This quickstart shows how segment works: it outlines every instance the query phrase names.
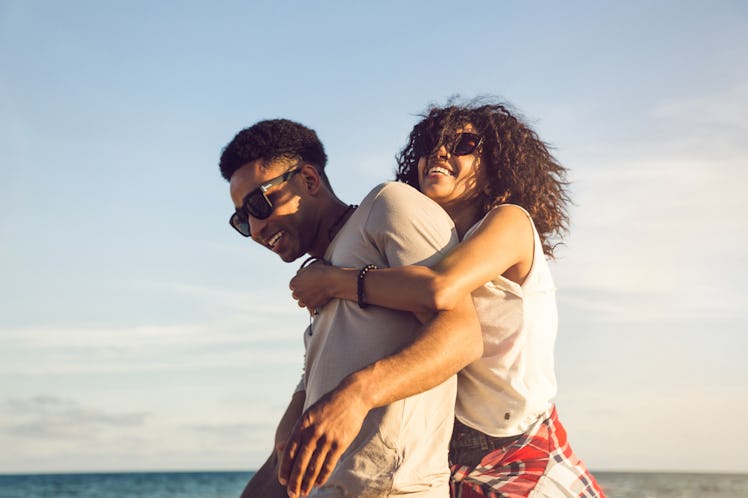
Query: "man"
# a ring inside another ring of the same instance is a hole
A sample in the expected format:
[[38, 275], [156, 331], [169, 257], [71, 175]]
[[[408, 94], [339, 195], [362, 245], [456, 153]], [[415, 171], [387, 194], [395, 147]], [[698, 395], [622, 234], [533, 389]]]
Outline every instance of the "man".
[[[454, 373], [481, 355], [482, 343], [479, 325], [469, 295], [450, 311], [419, 315], [366, 305], [364, 284], [367, 268], [418, 264], [430, 266], [458, 242], [451, 220], [437, 205], [408, 186], [397, 183], [382, 184], [368, 194], [359, 207], [348, 206], [336, 197], [324, 172], [326, 154], [314, 131], [289, 120], [268, 120], [239, 132], [223, 151], [220, 164], [222, 174], [230, 183], [230, 194], [237, 211], [231, 216], [232, 227], [291, 262], [307, 254], [336, 265], [360, 268], [358, 303], [335, 299], [317, 312], [305, 335], [306, 356], [304, 377], [276, 431], [276, 449], [284, 451], [277, 465], [280, 478], [291, 497], [313, 492], [314, 497], [380, 497], [405, 495], [415, 497], [448, 497], [447, 450], [452, 427], [456, 384]], [[250, 482], [242, 496], [278, 492], [277, 484]], [[276, 465], [273, 454], [258, 475], [265, 475]]]

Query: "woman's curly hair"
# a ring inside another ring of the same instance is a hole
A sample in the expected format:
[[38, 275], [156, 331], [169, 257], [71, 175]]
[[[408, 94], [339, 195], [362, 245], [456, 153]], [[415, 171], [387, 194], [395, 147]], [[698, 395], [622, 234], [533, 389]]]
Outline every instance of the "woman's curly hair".
[[468, 124], [472, 125], [482, 137], [478, 152], [480, 156], [480, 167], [485, 169], [488, 184], [478, 189], [482, 206], [482, 215], [498, 205], [510, 203], [518, 205], [528, 211], [540, 235], [544, 252], [548, 257], [553, 257], [556, 244], [553, 239], [561, 240], [568, 230], [568, 216], [566, 207], [570, 200], [567, 190], [566, 169], [549, 153], [549, 146], [539, 139], [536, 133], [503, 103], [485, 103], [479, 101], [458, 105], [450, 101], [446, 107], [430, 107], [411, 131], [408, 142], [397, 157], [396, 179], [419, 189], [417, 164], [420, 158], [431, 154], [454, 134], [456, 130]]

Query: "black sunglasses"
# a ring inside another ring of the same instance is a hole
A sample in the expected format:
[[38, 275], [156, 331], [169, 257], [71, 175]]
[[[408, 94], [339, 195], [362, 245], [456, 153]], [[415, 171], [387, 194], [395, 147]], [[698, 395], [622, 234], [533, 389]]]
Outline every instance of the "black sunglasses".
[[415, 148], [419, 156], [430, 156], [436, 150], [438, 145], [444, 145], [445, 149], [453, 156], [462, 156], [474, 153], [482, 142], [482, 137], [478, 134], [466, 132], [462, 132], [451, 136], [446, 136], [433, 145], [427, 138]]
[[245, 196], [242, 206], [235, 211], [231, 216], [229, 221], [231, 226], [244, 236], [249, 237], [251, 233], [248, 219], [250, 215], [255, 218], [262, 220], [267, 218], [272, 214], [273, 206], [266, 193], [269, 189], [286, 181], [301, 170], [301, 166], [288, 171], [277, 177], [272, 179], [253, 190]]

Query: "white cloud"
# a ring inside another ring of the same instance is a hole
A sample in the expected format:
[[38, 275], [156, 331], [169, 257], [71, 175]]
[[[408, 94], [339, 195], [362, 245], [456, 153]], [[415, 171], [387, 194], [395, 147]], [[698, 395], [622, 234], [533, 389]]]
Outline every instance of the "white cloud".
[[111, 428], [135, 427], [143, 424], [147, 416], [145, 412], [135, 412], [117, 413], [83, 406], [73, 400], [51, 396], [37, 396], [23, 399], [10, 399], [0, 403], [0, 410], [3, 414], [0, 430], [11, 435], [38, 438], [71, 438], [92, 440], [99, 431]]
[[[232, 410], [221, 410], [221, 405], [198, 406], [202, 389], [197, 387], [187, 393], [191, 399], [185, 398], [181, 393], [170, 392], [163, 401], [148, 412], [108, 405], [105, 398], [97, 397], [96, 401], [80, 402], [73, 398], [45, 395], [0, 401], [0, 445], [6, 450], [0, 454], [0, 472], [14, 472], [32, 465], [37, 471], [132, 470], [256, 468], [263, 461], [272, 445], [274, 429], [280, 415], [277, 406], [272, 409], [270, 399], [264, 398], [263, 408], [245, 401], [245, 407], [236, 407]], [[138, 404], [134, 397], [129, 396], [127, 400], [118, 400], [119, 405]]]
[[692, 156], [687, 148], [679, 154], [648, 151], [648, 155], [622, 158], [609, 158], [594, 167], [581, 168], [574, 185], [576, 206], [572, 211], [571, 233], [556, 268], [561, 288], [578, 288], [679, 300], [699, 306], [692, 297], [703, 297], [715, 290], [715, 278], [727, 301], [732, 301], [748, 272], [742, 249], [748, 242], [748, 198], [744, 193], [748, 188], [748, 146], [734, 150], [734, 157], [707, 159]]
[[653, 117], [671, 123], [675, 123], [684, 128], [700, 134], [706, 132], [710, 138], [715, 138], [720, 136], [734, 138], [742, 132], [744, 137], [748, 127], [745, 118], [748, 107], [748, 85], [744, 81], [719, 93], [698, 96], [687, 100], [681, 99], [666, 100], [654, 109], [652, 113]]
[[0, 375], [35, 375], [59, 373], [76, 373], [157, 371], [187, 369], [241, 367], [259, 368], [263, 366], [300, 364], [303, 352], [302, 334], [307, 322], [277, 317], [271, 314], [252, 319], [233, 316], [224, 321], [198, 324], [150, 325], [117, 328], [99, 327], [46, 327], [13, 329], [0, 332]]

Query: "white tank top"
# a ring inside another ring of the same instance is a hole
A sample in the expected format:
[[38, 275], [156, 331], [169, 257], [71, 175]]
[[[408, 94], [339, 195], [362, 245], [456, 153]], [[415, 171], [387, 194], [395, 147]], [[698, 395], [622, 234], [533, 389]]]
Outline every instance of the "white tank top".
[[[458, 392], [455, 416], [463, 423], [488, 435], [499, 437], [516, 435], [526, 432], [533, 423], [547, 412], [556, 393], [553, 353], [558, 323], [554, 284], [537, 231], [527, 212], [523, 210], [532, 224], [534, 243], [533, 260], [530, 272], [522, 286], [500, 275], [473, 292], [472, 296], [482, 329], [484, 348], [483, 356], [462, 370], [458, 376]], [[465, 238], [470, 237], [485, 219], [485, 217], [466, 232]]]

